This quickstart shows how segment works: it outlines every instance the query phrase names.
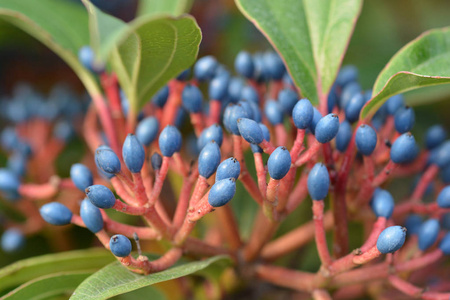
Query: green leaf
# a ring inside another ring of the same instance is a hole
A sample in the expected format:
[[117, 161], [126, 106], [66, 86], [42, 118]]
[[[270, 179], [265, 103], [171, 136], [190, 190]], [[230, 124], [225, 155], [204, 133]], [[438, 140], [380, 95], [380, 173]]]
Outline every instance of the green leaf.
[[164, 14], [168, 14], [174, 16], [178, 16], [185, 13], [189, 12], [193, 4], [193, 0], [166, 0], [162, 1], [148, 0], [139, 0], [138, 15], [140, 16], [145, 15]]
[[99, 269], [114, 260], [114, 258], [109, 251], [102, 249], [90, 249], [86, 250], [82, 250], [45, 255], [22, 260], [12, 264], [0, 270], [0, 292], [8, 288], [19, 285], [38, 277], [53, 273], [91, 269]]
[[162, 300], [166, 300], [168, 299], [164, 294], [163, 292], [151, 286], [150, 286], [143, 288], [127, 293], [116, 296], [110, 299], [117, 300], [131, 300], [141, 299]]
[[6, 295], [1, 299], [8, 300], [23, 300], [21, 299], [34, 300], [46, 299], [49, 297], [64, 294], [71, 294], [76, 288], [80, 284], [96, 270], [90, 271], [66, 272], [52, 274], [40, 277], [30, 281], [20, 286]]
[[101, 61], [106, 61], [111, 51], [117, 44], [121, 36], [127, 29], [126, 23], [121, 20], [103, 12], [94, 5], [88, 0], [82, 0], [89, 14], [89, 24], [91, 47]]
[[268, 39], [283, 58], [294, 81], [304, 96], [317, 105], [319, 98], [325, 99], [334, 81], [341, 63], [362, 5], [362, 0], [285, 0], [281, 1], [271, 0], [235, 0], [240, 10]]
[[92, 74], [80, 64], [77, 57], [79, 49], [83, 46], [89, 44], [88, 18], [86, 11], [80, 6], [68, 1], [52, 0], [19, 0], [21, 1], [2, 0], [0, 3], [0, 18], [18, 27], [40, 41], [62, 58], [77, 74], [85, 86], [90, 93], [99, 93], [100, 90], [96, 81]]
[[360, 119], [370, 119], [382, 104], [390, 97], [397, 94], [422, 87], [450, 83], [450, 51], [450, 27], [431, 30], [424, 33], [406, 45], [395, 54], [378, 76], [373, 89], [373, 95], [375, 95], [362, 109]]
[[[157, 283], [185, 276], [203, 269], [216, 262], [224, 260], [229, 260], [229, 256], [217, 256], [203, 260], [179, 264], [164, 271], [157, 273], [145, 276], [134, 273], [128, 270], [117, 261], [105, 267], [88, 278], [77, 288], [70, 299], [75, 300], [80, 299], [84, 300], [95, 299], [103, 299], [125, 293]], [[154, 256], [149, 259], [157, 258]]]
[[111, 61], [113, 69], [116, 73], [122, 88], [128, 98], [132, 111], [137, 112], [161, 88], [172, 78], [193, 64], [197, 56], [201, 37], [201, 32], [194, 18], [190, 16], [184, 16], [179, 18], [143, 16], [129, 24], [129, 30], [123, 43], [113, 50]]
[[131, 110], [135, 113], [162, 87], [172, 78], [193, 64], [197, 56], [201, 37], [201, 32], [194, 18], [188, 15], [177, 18], [166, 16], [143, 16], [127, 24], [112, 16], [104, 13], [91, 4], [89, 0], [83, 0], [90, 17], [91, 43], [98, 56], [104, 61], [109, 60], [129, 101]]

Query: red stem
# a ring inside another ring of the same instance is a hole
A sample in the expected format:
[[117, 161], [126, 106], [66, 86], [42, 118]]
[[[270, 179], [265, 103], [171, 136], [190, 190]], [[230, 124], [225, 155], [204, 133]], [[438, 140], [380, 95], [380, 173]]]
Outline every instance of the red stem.
[[92, 95], [92, 100], [96, 107], [103, 128], [108, 139], [110, 145], [114, 152], [121, 158], [121, 149], [118, 142], [116, 134], [114, 125], [110, 111], [104, 100], [103, 96], [100, 94]]
[[317, 141], [318, 140], [313, 140], [315, 141], [308, 147], [307, 151], [300, 155], [300, 157], [296, 160], [294, 164], [296, 167], [300, 167], [301, 166], [305, 163], [309, 161], [320, 149], [322, 145], [322, 144]]
[[220, 116], [222, 104], [219, 100], [214, 100], [213, 98], [209, 103], [209, 111], [208, 126], [210, 126], [214, 124], [218, 124], [220, 120]]
[[204, 128], [204, 122], [203, 124], [204, 117], [202, 112], [198, 112], [196, 113], [190, 113], [190, 117], [191, 123], [193, 126], [196, 135], [198, 138], [201, 134]]
[[380, 234], [385, 228], [386, 226], [386, 218], [382, 217], [378, 217], [377, 221], [376, 221], [370, 234], [366, 241], [361, 248], [360, 248], [362, 252], [366, 252], [367, 251], [375, 245]]
[[161, 192], [164, 181], [169, 169], [170, 162], [171, 158], [169, 157], [164, 156], [163, 159], [161, 167], [159, 171], [156, 175], [155, 184], [154, 184], [150, 199], [149, 200], [149, 204], [152, 205], [156, 202]]
[[422, 175], [415, 188], [409, 200], [411, 202], [412, 202], [416, 203], [421, 200], [424, 194], [430, 183], [435, 178], [439, 171], [439, 167], [435, 164], [431, 164]]
[[374, 187], [377, 187], [384, 183], [392, 174], [395, 169], [398, 165], [391, 160], [390, 159], [388, 163], [384, 168], [374, 179], [372, 183], [373, 188]]
[[275, 132], [276, 140], [278, 146], [286, 146], [287, 140], [287, 132], [285, 128], [283, 123], [279, 123], [281, 124], [276, 124], [274, 128], [275, 128]]
[[315, 231], [315, 237], [317, 250], [323, 267], [327, 268], [331, 263], [331, 259], [328, 248], [323, 221], [324, 204], [323, 200], [313, 200], [313, 204], [312, 208]]
[[403, 293], [412, 297], [417, 298], [422, 294], [423, 290], [422, 288], [419, 288], [394, 275], [389, 275], [388, 279], [392, 286]]

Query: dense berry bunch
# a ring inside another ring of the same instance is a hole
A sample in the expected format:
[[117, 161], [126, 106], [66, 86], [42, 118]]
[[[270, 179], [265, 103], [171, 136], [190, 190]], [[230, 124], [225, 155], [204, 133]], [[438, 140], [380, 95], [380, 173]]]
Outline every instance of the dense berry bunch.
[[[47, 101], [24, 85], [13, 94], [16, 100], [3, 103], [10, 125], [4, 128], [1, 135], [1, 147], [9, 154], [8, 165], [0, 170], [0, 190], [4, 199], [24, 201], [47, 222], [54, 225], [75, 224], [89, 229], [122, 264], [134, 272], [147, 274], [164, 270], [176, 263], [184, 253], [202, 257], [225, 253], [230, 255], [240, 271], [250, 269], [249, 275], [283, 286], [310, 291], [325, 288], [343, 290], [353, 272], [364, 272], [368, 281], [388, 278], [399, 289], [410, 284], [399, 277], [435, 262], [450, 252], [450, 214], [450, 141], [446, 141], [446, 130], [437, 124], [426, 133], [424, 147], [419, 146], [413, 134], [415, 119], [414, 110], [406, 105], [402, 95], [390, 97], [371, 119], [360, 119], [360, 111], [372, 97], [371, 91], [364, 91], [358, 82], [358, 73], [355, 67], [346, 66], [341, 69], [325, 103], [318, 105], [300, 96], [278, 54], [274, 52], [257, 53], [239, 52], [232, 71], [211, 56], [201, 57], [194, 66], [169, 82], [132, 118], [125, 98], [113, 76], [96, 64], [90, 49], [82, 48], [79, 57], [87, 68], [101, 76], [107, 98], [107, 108], [95, 110], [92, 106], [82, 118], [83, 106], [64, 88], [55, 89]], [[51, 166], [60, 151], [76, 131], [70, 122], [77, 118], [83, 119], [83, 136], [90, 151], [70, 168], [70, 178], [59, 178]], [[270, 262], [285, 254], [301, 248], [314, 238], [321, 269], [315, 275], [274, 266]], [[259, 211], [248, 240], [243, 240], [230, 203], [234, 202], [255, 201]], [[294, 213], [305, 200], [312, 205], [313, 220], [275, 239], [276, 230], [288, 216]], [[23, 246], [25, 237], [42, 229], [42, 223], [31, 230], [26, 223], [8, 227], [2, 238], [2, 246], [8, 253]], [[141, 255], [139, 240], [163, 241], [164, 248], [171, 247], [159, 260], [150, 261]], [[398, 197], [390, 192], [398, 177], [409, 177], [419, 175], [411, 194]], [[361, 223], [364, 228], [363, 242], [357, 250], [349, 249], [349, 222]], [[121, 223], [107, 213], [108, 209], [139, 217], [145, 222]], [[194, 228], [210, 212], [214, 216], [199, 233]], [[33, 162], [49, 168], [41, 175], [26, 166]], [[426, 203], [422, 201], [429, 186], [436, 201]], [[130, 237], [136, 240], [139, 257], [133, 257]], [[333, 231], [332, 248], [327, 243], [326, 231]], [[67, 189], [74, 196], [64, 199], [58, 195]], [[117, 124], [103, 121], [113, 116]], [[378, 258], [387, 253], [387, 264]], [[51, 199], [48, 204], [33, 200]], [[356, 277], [362, 288], [366, 281]], [[363, 264], [359, 270], [350, 270]]]

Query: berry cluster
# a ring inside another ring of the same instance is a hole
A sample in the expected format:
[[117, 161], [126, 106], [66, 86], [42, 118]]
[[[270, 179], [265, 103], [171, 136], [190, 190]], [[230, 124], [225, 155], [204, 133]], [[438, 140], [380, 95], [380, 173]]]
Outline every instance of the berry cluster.
[[[6, 123], [0, 134], [0, 145], [7, 157], [6, 167], [0, 169], [0, 193], [8, 204], [14, 204], [27, 218], [25, 223], [20, 224], [11, 219], [7, 218], [7, 228], [2, 237], [2, 249], [6, 252], [18, 251], [25, 243], [25, 236], [31, 235], [40, 231], [44, 226], [37, 207], [30, 201], [18, 201], [24, 198], [31, 200], [46, 199], [57, 195], [61, 187], [73, 186], [69, 179], [62, 179], [57, 176], [55, 161], [59, 155], [74, 138], [81, 129], [76, 124], [82, 120], [86, 106], [84, 101], [64, 84], [55, 85], [47, 97], [32, 88], [29, 84], [21, 83], [15, 87], [10, 97], [4, 97], [0, 103], [2, 118]], [[24, 183], [30, 181], [34, 183]]]
[[[338, 299], [354, 292], [346, 286], [356, 285], [364, 290], [370, 281], [387, 279], [392, 287], [407, 294], [411, 284], [404, 278], [431, 264], [436, 272], [444, 272], [437, 262], [450, 251], [450, 187], [450, 145], [445, 131], [439, 124], [430, 128], [425, 135], [425, 147], [420, 148], [411, 132], [415, 122], [414, 110], [404, 104], [402, 95], [391, 97], [370, 120], [359, 119], [361, 109], [372, 98], [371, 91], [363, 91], [359, 83], [357, 69], [349, 65], [341, 69], [327, 99], [323, 99], [318, 108], [298, 94], [280, 57], [275, 52], [257, 53], [240, 52], [235, 59], [235, 75], [211, 55], [200, 58], [190, 71], [185, 71], [162, 88], [140, 112], [137, 125], [130, 117], [125, 96], [121, 93], [114, 74], [109, 74], [95, 62], [89, 47], [80, 50], [80, 58], [86, 67], [100, 75], [107, 101], [95, 99], [84, 117], [83, 134], [91, 153], [70, 168], [70, 178], [34, 184], [22, 182], [12, 168], [0, 171], [0, 189], [5, 196], [13, 199], [22, 198], [18, 203], [39, 204], [41, 218], [53, 225], [75, 224], [87, 228], [131, 271], [144, 274], [154, 273], [169, 268], [184, 254], [197, 257], [226, 254], [233, 258], [237, 269], [251, 268], [250, 275], [277, 285], [301, 291], [312, 292], [325, 288], [333, 290]], [[270, 264], [274, 260], [302, 247], [314, 239], [322, 267], [316, 274], [292, 270]], [[249, 240], [243, 240], [229, 202], [235, 195], [238, 181], [250, 196], [233, 201], [254, 201], [260, 206]], [[273, 238], [281, 223], [309, 198], [312, 202], [313, 220], [279, 237]], [[139, 240], [164, 240], [170, 243], [170, 249], [155, 261], [149, 261], [140, 251]], [[399, 177], [417, 175], [418, 179], [411, 194], [395, 200], [389, 191], [390, 183]], [[357, 249], [349, 251], [349, 221], [361, 223], [364, 229], [364, 243]], [[78, 201], [62, 203], [58, 198], [45, 204], [29, 200], [49, 198], [66, 189], [78, 190]], [[24, 242], [16, 229], [7, 229], [2, 240], [3, 249], [15, 249]], [[198, 221], [214, 210], [215, 219], [210, 222], [203, 240], [191, 235]], [[116, 221], [106, 213], [108, 209], [143, 218], [143, 223], [127, 224]], [[176, 178], [181, 178], [182, 184], [174, 210], [164, 189]], [[9, 131], [21, 130], [29, 119], [19, 119], [15, 128], [5, 128], [1, 143], [9, 147]], [[423, 299], [441, 299], [449, 295], [416, 288]], [[422, 201], [430, 185], [437, 201], [427, 203]], [[332, 254], [326, 238], [326, 231], [333, 231]], [[130, 238], [135, 238], [139, 257], [134, 258]], [[256, 174], [249, 174], [248, 164], [254, 164]], [[418, 284], [428, 284], [427, 279], [419, 276]], [[97, 119], [101, 121], [106, 139], [98, 127]], [[436, 286], [449, 284], [440, 278]], [[192, 129], [185, 122], [188, 115]], [[33, 143], [31, 153], [38, 153]]]

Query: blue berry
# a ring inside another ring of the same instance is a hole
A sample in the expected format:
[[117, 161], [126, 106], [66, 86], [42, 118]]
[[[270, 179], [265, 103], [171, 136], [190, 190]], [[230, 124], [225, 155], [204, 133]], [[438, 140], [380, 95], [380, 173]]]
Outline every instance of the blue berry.
[[143, 145], [148, 146], [154, 141], [158, 134], [159, 128], [159, 124], [158, 120], [154, 117], [151, 116], [146, 118], [139, 122], [136, 129], [136, 135], [138, 139]]
[[182, 107], [179, 107], [177, 113], [174, 123], [176, 124], [174, 124], [178, 129], [182, 128], [185, 122], [186, 118], [188, 115], [186, 111], [187, 110]]
[[247, 111], [242, 108], [242, 105], [238, 104], [236, 105], [228, 105], [225, 110], [223, 120], [225, 128], [231, 133], [235, 135], [240, 135], [237, 123], [237, 120], [241, 118], [248, 118], [249, 116]]
[[387, 219], [389, 219], [391, 216], [393, 212], [394, 206], [394, 200], [391, 194], [386, 190], [379, 188], [374, 192], [371, 204], [372, 209], [377, 217], [383, 217]]
[[250, 102], [245, 100], [241, 100], [238, 102], [238, 106], [239, 104], [243, 110], [245, 110], [246, 113], [249, 119], [253, 119], [254, 117], [253, 113], [254, 109], [252, 107]]
[[88, 198], [92, 204], [99, 208], [109, 208], [113, 207], [116, 201], [116, 199], [114, 195], [110, 189], [105, 186], [101, 185], [93, 185], [87, 188], [86, 188], [85, 192]]
[[256, 90], [251, 86], [250, 86], [246, 85], [248, 86], [243, 87], [241, 93], [241, 98], [250, 102], [253, 102], [257, 104], [259, 103], [259, 96]]
[[349, 83], [355, 81], [357, 81], [358, 77], [358, 70], [355, 66], [351, 65], [346, 65], [348, 66], [344, 66], [340, 69], [338, 74], [336, 78], [336, 84], [340, 86], [341, 87], [343, 87]]
[[84, 46], [80, 48], [78, 52], [78, 58], [82, 65], [89, 70], [93, 71], [93, 64], [95, 59], [95, 55], [94, 52], [90, 46]]
[[450, 141], [446, 141], [439, 146], [439, 147], [432, 151], [432, 152], [437, 151], [434, 153], [430, 153], [430, 160], [431, 162], [436, 164], [441, 168], [445, 168], [450, 165]]
[[430, 150], [433, 149], [437, 147], [443, 143], [447, 137], [447, 133], [445, 129], [440, 125], [434, 125], [427, 130], [425, 137], [425, 142], [426, 148]]
[[394, 122], [396, 130], [400, 133], [404, 133], [409, 131], [413, 128], [415, 121], [415, 116], [414, 111], [411, 107], [407, 106], [406, 107], [402, 107], [397, 110], [394, 116]]
[[323, 200], [327, 196], [329, 188], [330, 182], [329, 174], [327, 169], [324, 164], [320, 163], [316, 163], [314, 167], [311, 170], [308, 176], [307, 185], [310, 196], [313, 200]]
[[337, 135], [339, 128], [339, 119], [337, 115], [332, 113], [333, 114], [329, 114], [324, 117], [320, 119], [316, 126], [315, 131], [315, 136], [317, 140], [321, 143], [326, 143], [330, 141]]
[[241, 101], [243, 102], [247, 102], [251, 109], [251, 115], [253, 120], [259, 123], [263, 122], [262, 121], [262, 114], [261, 109], [260, 109], [258, 104], [254, 102], [250, 101]]
[[16, 133], [15, 128], [11, 127], [7, 127], [2, 130], [0, 138], [0, 142], [3, 149], [7, 151], [11, 151], [14, 150], [19, 143], [19, 139]]
[[374, 129], [366, 124], [361, 124], [363, 125], [359, 126], [356, 132], [355, 139], [355, 143], [359, 152], [363, 155], [367, 156], [371, 155], [374, 150], [375, 150], [377, 142], [377, 135]]
[[399, 94], [394, 96], [393, 96], [386, 101], [386, 103], [387, 113], [390, 115], [395, 115], [398, 109], [405, 106], [403, 95]]
[[66, 206], [60, 203], [56, 202], [51, 202], [44, 205], [40, 208], [40, 213], [43, 219], [47, 222], [53, 225], [57, 225], [57, 226], [70, 224], [71, 223], [72, 213]]
[[441, 177], [442, 181], [446, 184], [449, 184], [450, 182], [450, 165], [448, 165], [444, 167], [441, 171]]
[[355, 93], [350, 99], [346, 105], [344, 109], [345, 109], [345, 114], [346, 120], [347, 120], [351, 123], [355, 122], [359, 119], [359, 115], [361, 110], [365, 103], [365, 100], [363, 94], [359, 93]]
[[103, 229], [103, 218], [99, 208], [93, 205], [88, 199], [84, 199], [81, 204], [80, 209], [80, 215], [83, 221], [86, 226], [91, 232], [96, 233]]
[[328, 113], [331, 113], [337, 104], [339, 100], [339, 96], [337, 90], [337, 85], [335, 84], [334, 83], [328, 95], [327, 102]]
[[33, 153], [31, 147], [28, 143], [20, 141], [17, 145], [16, 147], [16, 151], [25, 157], [29, 158]]
[[231, 76], [231, 75], [227, 68], [223, 65], [222, 64], [218, 64], [217, 69], [216, 67], [215, 73], [213, 78], [215, 78], [223, 76], [227, 76], [229, 79]]
[[348, 83], [342, 90], [340, 98], [338, 103], [340, 108], [345, 109], [347, 105], [354, 96], [354, 95], [359, 94], [363, 91], [359, 83], [353, 81], [353, 82]]
[[450, 255], [450, 233], [447, 233], [443, 238], [440, 243], [439, 246], [440, 250], [446, 255]]
[[373, 128], [377, 131], [380, 131], [385, 122], [386, 121], [381, 118], [376, 116], [374, 116], [371, 121], [371, 124]]
[[292, 79], [292, 78], [288, 72], [285, 72], [284, 76], [283, 74], [283, 82], [285, 86], [289, 86], [294, 87], [295, 85]]
[[285, 88], [279, 92], [278, 97], [279, 104], [286, 115], [290, 116], [292, 115], [292, 111], [294, 107], [297, 103], [298, 99], [296, 92], [291, 89], [289, 89]]
[[201, 151], [206, 144], [214, 140], [219, 146], [219, 148], [222, 144], [223, 138], [223, 132], [222, 127], [217, 124], [213, 124], [202, 131], [197, 141], [198, 150]]
[[289, 172], [291, 164], [291, 159], [290, 152], [284, 147], [277, 147], [272, 153], [269, 158], [267, 162], [268, 170], [270, 177], [276, 180], [279, 180], [285, 177], [288, 172]]
[[268, 75], [271, 79], [276, 80], [280, 80], [282, 79], [285, 72], [285, 68], [284, 64], [282, 60], [278, 54], [274, 52], [266, 52], [263, 57], [263, 62]]
[[131, 253], [132, 247], [130, 240], [126, 237], [120, 234], [115, 234], [117, 235], [112, 236], [109, 243], [110, 249], [113, 254], [114, 255], [118, 257], [126, 257]]
[[202, 107], [203, 96], [200, 90], [197, 86], [188, 84], [184, 87], [182, 94], [182, 96], [183, 106], [191, 113], [196, 113], [201, 111]]
[[139, 173], [141, 170], [144, 163], [145, 157], [145, 151], [143, 146], [134, 134], [128, 134], [124, 142], [122, 149], [122, 154], [124, 162], [128, 169], [133, 173]]
[[414, 136], [410, 133], [404, 133], [396, 139], [391, 148], [390, 152], [390, 156], [391, 160], [395, 163], [408, 163], [414, 160], [418, 153], [418, 148], [416, 144]]
[[153, 98], [152, 103], [156, 105], [156, 106], [160, 108], [164, 107], [164, 106], [168, 99], [169, 93], [169, 87], [166, 85], [160, 89], [155, 95]]
[[16, 228], [11, 228], [6, 230], [3, 234], [1, 238], [1, 246], [4, 252], [8, 253], [12, 253], [17, 251], [21, 249], [25, 244], [25, 237], [22, 231]]
[[308, 128], [311, 124], [315, 115], [315, 112], [313, 107], [311, 103], [308, 99], [300, 99], [293, 108], [292, 113], [293, 122], [298, 129], [304, 129]]
[[367, 102], [372, 99], [373, 95], [373, 90], [371, 89], [367, 90], [364, 93], [364, 98], [365, 102]]
[[95, 155], [95, 159], [97, 164], [100, 169], [106, 173], [111, 174], [115, 174], [119, 173], [121, 169], [121, 165], [120, 161], [118, 157], [111, 148], [103, 146], [101, 146], [97, 148]]
[[217, 181], [214, 184], [211, 188], [208, 197], [208, 201], [211, 206], [216, 207], [220, 207], [225, 205], [234, 197], [236, 190], [236, 186], [235, 179], [231, 177]]
[[335, 139], [336, 143], [336, 147], [339, 152], [345, 152], [352, 137], [352, 128], [350, 124], [347, 120], [345, 120], [340, 124], [339, 129]]
[[232, 178], [236, 179], [237, 180], [240, 174], [240, 170], [241, 170], [239, 161], [235, 158], [231, 157], [221, 162], [217, 168], [215, 182], [219, 181], [223, 179]]
[[6, 195], [11, 195], [16, 194], [18, 190], [20, 185], [20, 181], [17, 175], [11, 171], [7, 169], [3, 168], [0, 168], [0, 191], [4, 193]]
[[378, 250], [383, 254], [392, 253], [400, 249], [403, 245], [405, 241], [406, 235], [406, 228], [399, 226], [390, 226], [383, 230], [380, 234], [377, 241], [376, 245]]
[[164, 128], [159, 137], [159, 145], [162, 155], [168, 157], [172, 157], [175, 152], [179, 152], [181, 148], [182, 141], [182, 137], [181, 134], [177, 128], [173, 126], [169, 125]]
[[178, 81], [184, 81], [188, 80], [190, 74], [190, 70], [189, 68], [185, 70], [180, 73], [176, 78]]
[[70, 171], [70, 176], [75, 186], [80, 190], [84, 192], [87, 187], [93, 185], [93, 176], [91, 172], [85, 165], [78, 163], [72, 165]]
[[94, 159], [97, 169], [98, 173], [103, 177], [107, 179], [110, 179], [115, 176], [115, 174], [111, 174], [104, 171], [102, 169], [99, 164], [97, 160], [98, 156], [97, 151], [99, 150], [106, 149], [112, 151], [112, 150], [109, 146], [103, 145], [101, 145], [96, 149]]
[[207, 144], [203, 148], [200, 153], [198, 161], [198, 166], [199, 174], [205, 178], [209, 178], [216, 170], [220, 162], [221, 156], [220, 149], [218, 145], [215, 141], [212, 141]]
[[322, 116], [320, 112], [314, 107], [313, 108], [313, 117], [311, 122], [308, 128], [314, 136], [317, 123], [321, 120]]
[[443, 215], [441, 221], [441, 225], [444, 230], [450, 230], [450, 213], [447, 213]]
[[419, 229], [418, 236], [418, 245], [420, 250], [423, 251], [427, 250], [427, 249], [433, 245], [437, 238], [439, 233], [440, 228], [439, 221], [436, 219], [430, 219], [422, 223], [422, 224]]
[[241, 98], [242, 93], [244, 85], [244, 83], [241, 78], [239, 78], [233, 77], [232, 79], [231, 77], [228, 87], [228, 95], [232, 103], [237, 103]]
[[66, 143], [70, 142], [75, 135], [75, 131], [72, 125], [69, 121], [65, 120], [60, 120], [54, 125], [53, 132], [54, 137], [63, 142]]
[[208, 91], [209, 97], [209, 98], [214, 100], [223, 101], [226, 97], [228, 93], [228, 87], [230, 79], [230, 78], [228, 74], [222, 74], [224, 75], [217, 76], [211, 80]]
[[197, 60], [196, 64], [194, 66], [194, 75], [197, 80], [202, 81], [206, 81], [212, 79], [215, 73], [216, 69], [218, 65], [217, 60], [212, 56], [206, 56]]
[[450, 185], [445, 187], [444, 187], [439, 194], [437, 198], [437, 204], [442, 208], [450, 208]]
[[252, 144], [258, 144], [262, 142], [263, 142], [264, 138], [263, 133], [258, 123], [253, 120], [246, 118], [240, 118], [237, 123], [239, 131], [242, 137], [248, 142]]
[[[263, 136], [266, 141], [270, 141], [270, 133], [268, 128], [264, 124], [260, 123], [258, 124], [263, 134]], [[263, 149], [257, 145], [255, 144], [250, 144], [251, 149], [253, 153], [262, 153], [263, 151]]]
[[247, 52], [245, 51], [240, 51], [236, 57], [234, 64], [235, 69], [237, 73], [247, 78], [252, 78], [254, 73], [254, 65], [252, 56]]
[[418, 233], [422, 223], [422, 218], [420, 215], [414, 214], [410, 214], [406, 219], [404, 224], [407, 229], [408, 236], [409, 235], [419, 234]]
[[267, 118], [269, 122], [273, 125], [282, 124], [284, 116], [283, 117], [283, 112], [282, 108], [279, 103], [273, 100], [267, 100], [265, 104], [264, 111]]
[[8, 158], [7, 164], [7, 168], [13, 172], [17, 177], [22, 177], [25, 175], [27, 166], [27, 162], [26, 158], [23, 154], [19, 152], [15, 152], [10, 156]]
[[151, 163], [152, 167], [156, 172], [156, 170], [160, 170], [162, 163], [163, 160], [160, 154], [156, 152], [151, 156]]
[[261, 83], [267, 81], [270, 77], [270, 75], [264, 61], [263, 54], [261, 53], [255, 53], [253, 56], [254, 65], [255, 67], [254, 74], [254, 78], [256, 82]]

